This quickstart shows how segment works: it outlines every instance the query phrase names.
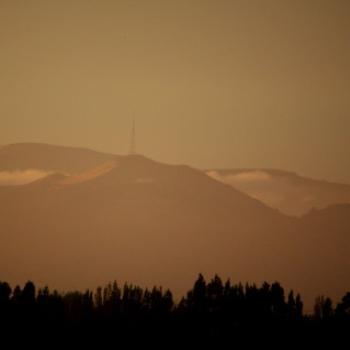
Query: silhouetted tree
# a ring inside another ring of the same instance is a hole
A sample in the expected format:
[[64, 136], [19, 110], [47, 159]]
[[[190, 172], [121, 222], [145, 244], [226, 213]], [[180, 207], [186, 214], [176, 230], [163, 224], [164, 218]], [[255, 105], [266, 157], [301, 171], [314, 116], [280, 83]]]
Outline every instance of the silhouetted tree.
[[215, 275], [213, 279], [208, 283], [207, 288], [207, 295], [209, 302], [209, 311], [211, 312], [215, 312], [219, 310], [217, 309], [220, 309], [222, 305], [223, 296], [224, 292], [224, 287], [222, 281], [218, 275]]
[[295, 301], [295, 319], [301, 321], [303, 317], [303, 302], [302, 302], [300, 294], [297, 294]]
[[4, 329], [13, 329], [19, 334], [24, 331], [31, 333], [40, 332], [47, 334], [55, 333], [78, 336], [84, 336], [86, 340], [93, 335], [105, 337], [109, 335], [118, 341], [122, 336], [126, 339], [138, 338], [143, 340], [150, 336], [164, 337], [168, 339], [222, 339], [226, 337], [232, 340], [257, 334], [273, 337], [277, 334], [288, 335], [289, 339], [297, 334], [321, 332], [330, 334], [336, 330], [348, 331], [350, 322], [350, 292], [345, 295], [334, 311], [331, 299], [321, 296], [316, 299], [314, 317], [304, 317], [302, 300], [299, 294], [295, 296], [293, 290], [289, 292], [286, 301], [284, 290], [280, 284], [276, 282], [271, 285], [265, 281], [261, 286], [254, 284], [233, 284], [229, 279], [224, 283], [217, 274], [207, 283], [200, 273], [191, 290], [176, 305], [170, 290], [163, 291], [162, 287], [154, 287], [150, 290], [126, 283], [121, 290], [116, 281], [103, 287], [98, 287], [93, 294], [89, 289], [82, 293], [78, 291], [60, 294], [56, 291], [50, 292], [49, 287], [39, 288], [37, 295], [34, 283], [28, 281], [22, 289], [17, 285], [13, 291], [6, 282], [0, 282], [0, 331]]
[[349, 292], [345, 294], [341, 301], [337, 306], [336, 311], [336, 315], [341, 318], [350, 321], [350, 292]]
[[333, 309], [332, 302], [330, 298], [326, 298], [322, 295], [316, 298], [314, 308], [314, 315], [315, 319], [322, 320], [327, 320], [331, 318], [333, 314]]
[[121, 302], [121, 291], [116, 281], [114, 281], [112, 286], [110, 298], [111, 298], [111, 303], [112, 313], [115, 314], [119, 313], [120, 312]]
[[12, 291], [10, 285], [6, 282], [0, 282], [0, 307], [4, 305], [9, 303], [10, 297]]
[[199, 274], [199, 275], [194, 285], [193, 290], [188, 293], [188, 303], [191, 309], [196, 312], [201, 313], [205, 312], [206, 306], [206, 282], [202, 274]]
[[286, 307], [285, 303], [284, 290], [278, 282], [276, 282], [272, 284], [270, 292], [271, 294], [271, 301], [272, 313], [274, 318], [280, 320], [284, 318], [286, 313]]
[[5, 282], [0, 282], [0, 329], [3, 328], [3, 324], [5, 324], [9, 322], [10, 310], [10, 298], [12, 290], [9, 284]]
[[294, 293], [293, 290], [291, 290], [288, 296], [288, 300], [287, 307], [288, 318], [291, 320], [294, 320], [296, 317], [296, 301], [294, 297]]
[[94, 297], [94, 302], [97, 309], [101, 310], [103, 305], [103, 303], [102, 288], [100, 287], [99, 286], [96, 290]]

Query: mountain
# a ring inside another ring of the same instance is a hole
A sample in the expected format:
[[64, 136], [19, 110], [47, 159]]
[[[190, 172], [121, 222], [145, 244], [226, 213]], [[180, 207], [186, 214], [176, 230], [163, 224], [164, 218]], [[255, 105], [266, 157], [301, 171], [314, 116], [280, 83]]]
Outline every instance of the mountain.
[[83, 148], [57, 146], [39, 143], [18, 143], [16, 144], [5, 145], [0, 147], [0, 171], [7, 171], [5, 172], [34, 169], [49, 171], [57, 171], [70, 174], [77, 174], [90, 169], [115, 157], [110, 154], [98, 152]]
[[[350, 203], [350, 185], [340, 184], [306, 178], [293, 173], [280, 170], [266, 169], [214, 169], [205, 171], [208, 175], [239, 190], [271, 207], [279, 210], [285, 214], [295, 216], [302, 216], [313, 208], [321, 209], [333, 204]], [[88, 149], [80, 148], [57, 146], [35, 143], [20, 143], [0, 147], [0, 185], [16, 185], [28, 183], [56, 172], [65, 174], [76, 175], [94, 168], [115, 158], [115, 155], [93, 151]]]
[[297, 174], [280, 170], [268, 169], [213, 169], [205, 171], [207, 174], [217, 180], [230, 185], [235, 188], [243, 192], [288, 215], [299, 216], [304, 215], [313, 208], [318, 209], [325, 208], [331, 205], [345, 203], [350, 203], [350, 185], [334, 183], [302, 177]]
[[[108, 257], [113, 265], [109, 271], [106, 267], [95, 270], [96, 276], [100, 274], [106, 278], [122, 273], [125, 278], [139, 279], [145, 274], [131, 268], [135, 265], [142, 269], [151, 264], [154, 277], [166, 275], [164, 268], [168, 265], [169, 273], [192, 271], [191, 278], [206, 265], [213, 264], [207, 259], [210, 255], [221, 261], [222, 242], [232, 239], [232, 232], [237, 231], [236, 236], [256, 232], [258, 226], [266, 226], [270, 220], [278, 225], [288, 219], [257, 201], [237, 191], [210, 178], [201, 172], [186, 166], [173, 166], [161, 164], [140, 156], [116, 157], [114, 161], [78, 176], [67, 176], [56, 174], [24, 186], [0, 187], [0, 204], [1, 214], [0, 223], [3, 231], [1, 248], [5, 250], [1, 255], [11, 260], [18, 255], [22, 246], [21, 257], [27, 256], [34, 266], [43, 266], [43, 260], [37, 261], [43, 255], [50, 261], [56, 256], [55, 264], [63, 264], [57, 253], [57, 248], [62, 246], [62, 259], [68, 263], [70, 271], [74, 270], [73, 257], [80, 256], [84, 262], [93, 259], [99, 261]], [[116, 273], [111, 272], [120, 265], [124, 267]], [[50, 273], [43, 280], [51, 280]], [[43, 251], [43, 246], [52, 248]], [[87, 274], [93, 270], [90, 265]], [[82, 278], [83, 274], [81, 270], [78, 275]], [[104, 274], [101, 269], [109, 273]]]
[[163, 164], [138, 155], [130, 156], [114, 156], [90, 170], [74, 175], [69, 175], [57, 172], [22, 186], [0, 186], [0, 255], [1, 279], [16, 283], [31, 279], [42, 285], [46, 284], [59, 289], [67, 289], [92, 287], [115, 278], [122, 282], [128, 280], [144, 286], [159, 285], [172, 288], [178, 296], [185, 292], [200, 271], [208, 276], [218, 273], [224, 277], [230, 277], [236, 281], [249, 281], [278, 280], [302, 293], [309, 306], [317, 293], [323, 293], [337, 298], [350, 288], [350, 263], [345, 254], [350, 248], [350, 206], [343, 205], [337, 220], [328, 212], [334, 210], [337, 214], [340, 208], [327, 209], [308, 214], [300, 219], [287, 216], [255, 199], [206, 175], [203, 171], [183, 165], [173, 165]]

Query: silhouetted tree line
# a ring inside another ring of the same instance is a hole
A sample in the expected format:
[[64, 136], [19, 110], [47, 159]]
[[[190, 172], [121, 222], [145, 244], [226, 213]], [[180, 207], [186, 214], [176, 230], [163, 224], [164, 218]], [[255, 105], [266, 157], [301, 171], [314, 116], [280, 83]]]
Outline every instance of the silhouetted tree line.
[[346, 294], [335, 308], [330, 298], [320, 296], [316, 299], [313, 315], [303, 314], [303, 303], [299, 294], [295, 295], [292, 290], [286, 295], [280, 283], [269, 284], [265, 282], [259, 287], [254, 284], [232, 284], [229, 280], [224, 283], [217, 275], [207, 283], [200, 273], [193, 287], [179, 302], [175, 303], [171, 291], [155, 287], [151, 290], [128, 284], [121, 286], [116, 282], [98, 288], [94, 291], [58, 293], [46, 287], [38, 290], [32, 282], [27, 282], [22, 290], [18, 285], [13, 290], [7, 282], [0, 282], [0, 330], [5, 333], [15, 330], [18, 334], [22, 332], [37, 333], [83, 336], [85, 340], [89, 338], [115, 336], [145, 341], [154, 337], [161, 339], [230, 339], [231, 336], [238, 337], [244, 334], [282, 334], [287, 333], [294, 334], [309, 332], [326, 331], [330, 332], [341, 329], [350, 331], [350, 293]]

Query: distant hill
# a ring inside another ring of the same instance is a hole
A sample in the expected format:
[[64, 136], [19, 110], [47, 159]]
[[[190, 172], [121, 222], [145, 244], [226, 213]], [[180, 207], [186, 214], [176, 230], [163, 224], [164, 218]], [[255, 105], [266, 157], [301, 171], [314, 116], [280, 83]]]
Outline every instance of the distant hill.
[[112, 157], [91, 170], [70, 176], [60, 173], [55, 173], [26, 185], [0, 187], [0, 256], [1, 278], [14, 284], [29, 279], [61, 289], [79, 289], [95, 286], [115, 278], [121, 281], [129, 280], [144, 286], [156, 284], [171, 288], [179, 294], [185, 292], [199, 271], [207, 275], [219, 274], [237, 281], [279, 280], [287, 287], [297, 288], [309, 305], [317, 292], [337, 298], [350, 288], [350, 262], [346, 254], [350, 249], [350, 205], [330, 208], [311, 213], [300, 219], [289, 217], [253, 198], [208, 176], [202, 171], [183, 165], [167, 165], [136, 155]]
[[48, 171], [57, 171], [70, 174], [77, 174], [95, 167], [104, 162], [109, 160], [114, 157], [113, 155], [99, 152], [83, 148], [57, 146], [39, 143], [20, 143], [16, 144], [5, 145], [0, 148], [0, 171], [14, 171], [32, 169], [36, 169]]
[[243, 192], [288, 215], [300, 216], [315, 208], [324, 208], [330, 205], [344, 203], [350, 203], [350, 185], [334, 183], [302, 177], [297, 174], [280, 170], [268, 169], [213, 169], [205, 171], [207, 174], [217, 180], [230, 185], [235, 188]]

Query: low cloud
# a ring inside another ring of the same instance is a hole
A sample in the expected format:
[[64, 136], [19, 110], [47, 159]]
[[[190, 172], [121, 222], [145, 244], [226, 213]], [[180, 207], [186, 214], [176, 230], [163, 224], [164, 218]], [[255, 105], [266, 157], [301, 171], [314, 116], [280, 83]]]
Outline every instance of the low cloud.
[[43, 171], [44, 170], [31, 169], [27, 169], [27, 170], [5, 171], [0, 171], [0, 186], [11, 186], [27, 184], [47, 176], [47, 175], [51, 174], [51, 172]]
[[288, 197], [286, 184], [275, 179], [267, 172], [260, 170], [253, 170], [249, 171], [244, 171], [236, 173], [221, 174], [216, 171], [210, 171], [206, 174], [219, 181], [229, 185], [245, 193], [251, 197], [257, 199], [270, 206], [276, 208], [280, 208], [282, 204]]
[[253, 170], [255, 171], [250, 171], [242, 172], [234, 174], [221, 175], [219, 172], [215, 171], [209, 171], [207, 174], [211, 177], [217, 180], [231, 185], [247, 183], [268, 182], [272, 179], [271, 175], [266, 172], [259, 170]]
[[305, 214], [313, 207], [319, 207], [324, 206], [324, 201], [317, 200], [313, 194], [313, 188], [309, 186], [298, 186], [293, 183], [288, 181], [287, 175], [284, 177], [274, 176], [267, 172], [260, 170], [245, 171], [228, 173], [223, 174], [217, 171], [212, 171], [206, 172], [209, 176], [228, 185], [230, 185], [236, 189], [245, 193], [251, 197], [257, 199], [271, 207], [278, 209], [287, 215], [298, 216]]

